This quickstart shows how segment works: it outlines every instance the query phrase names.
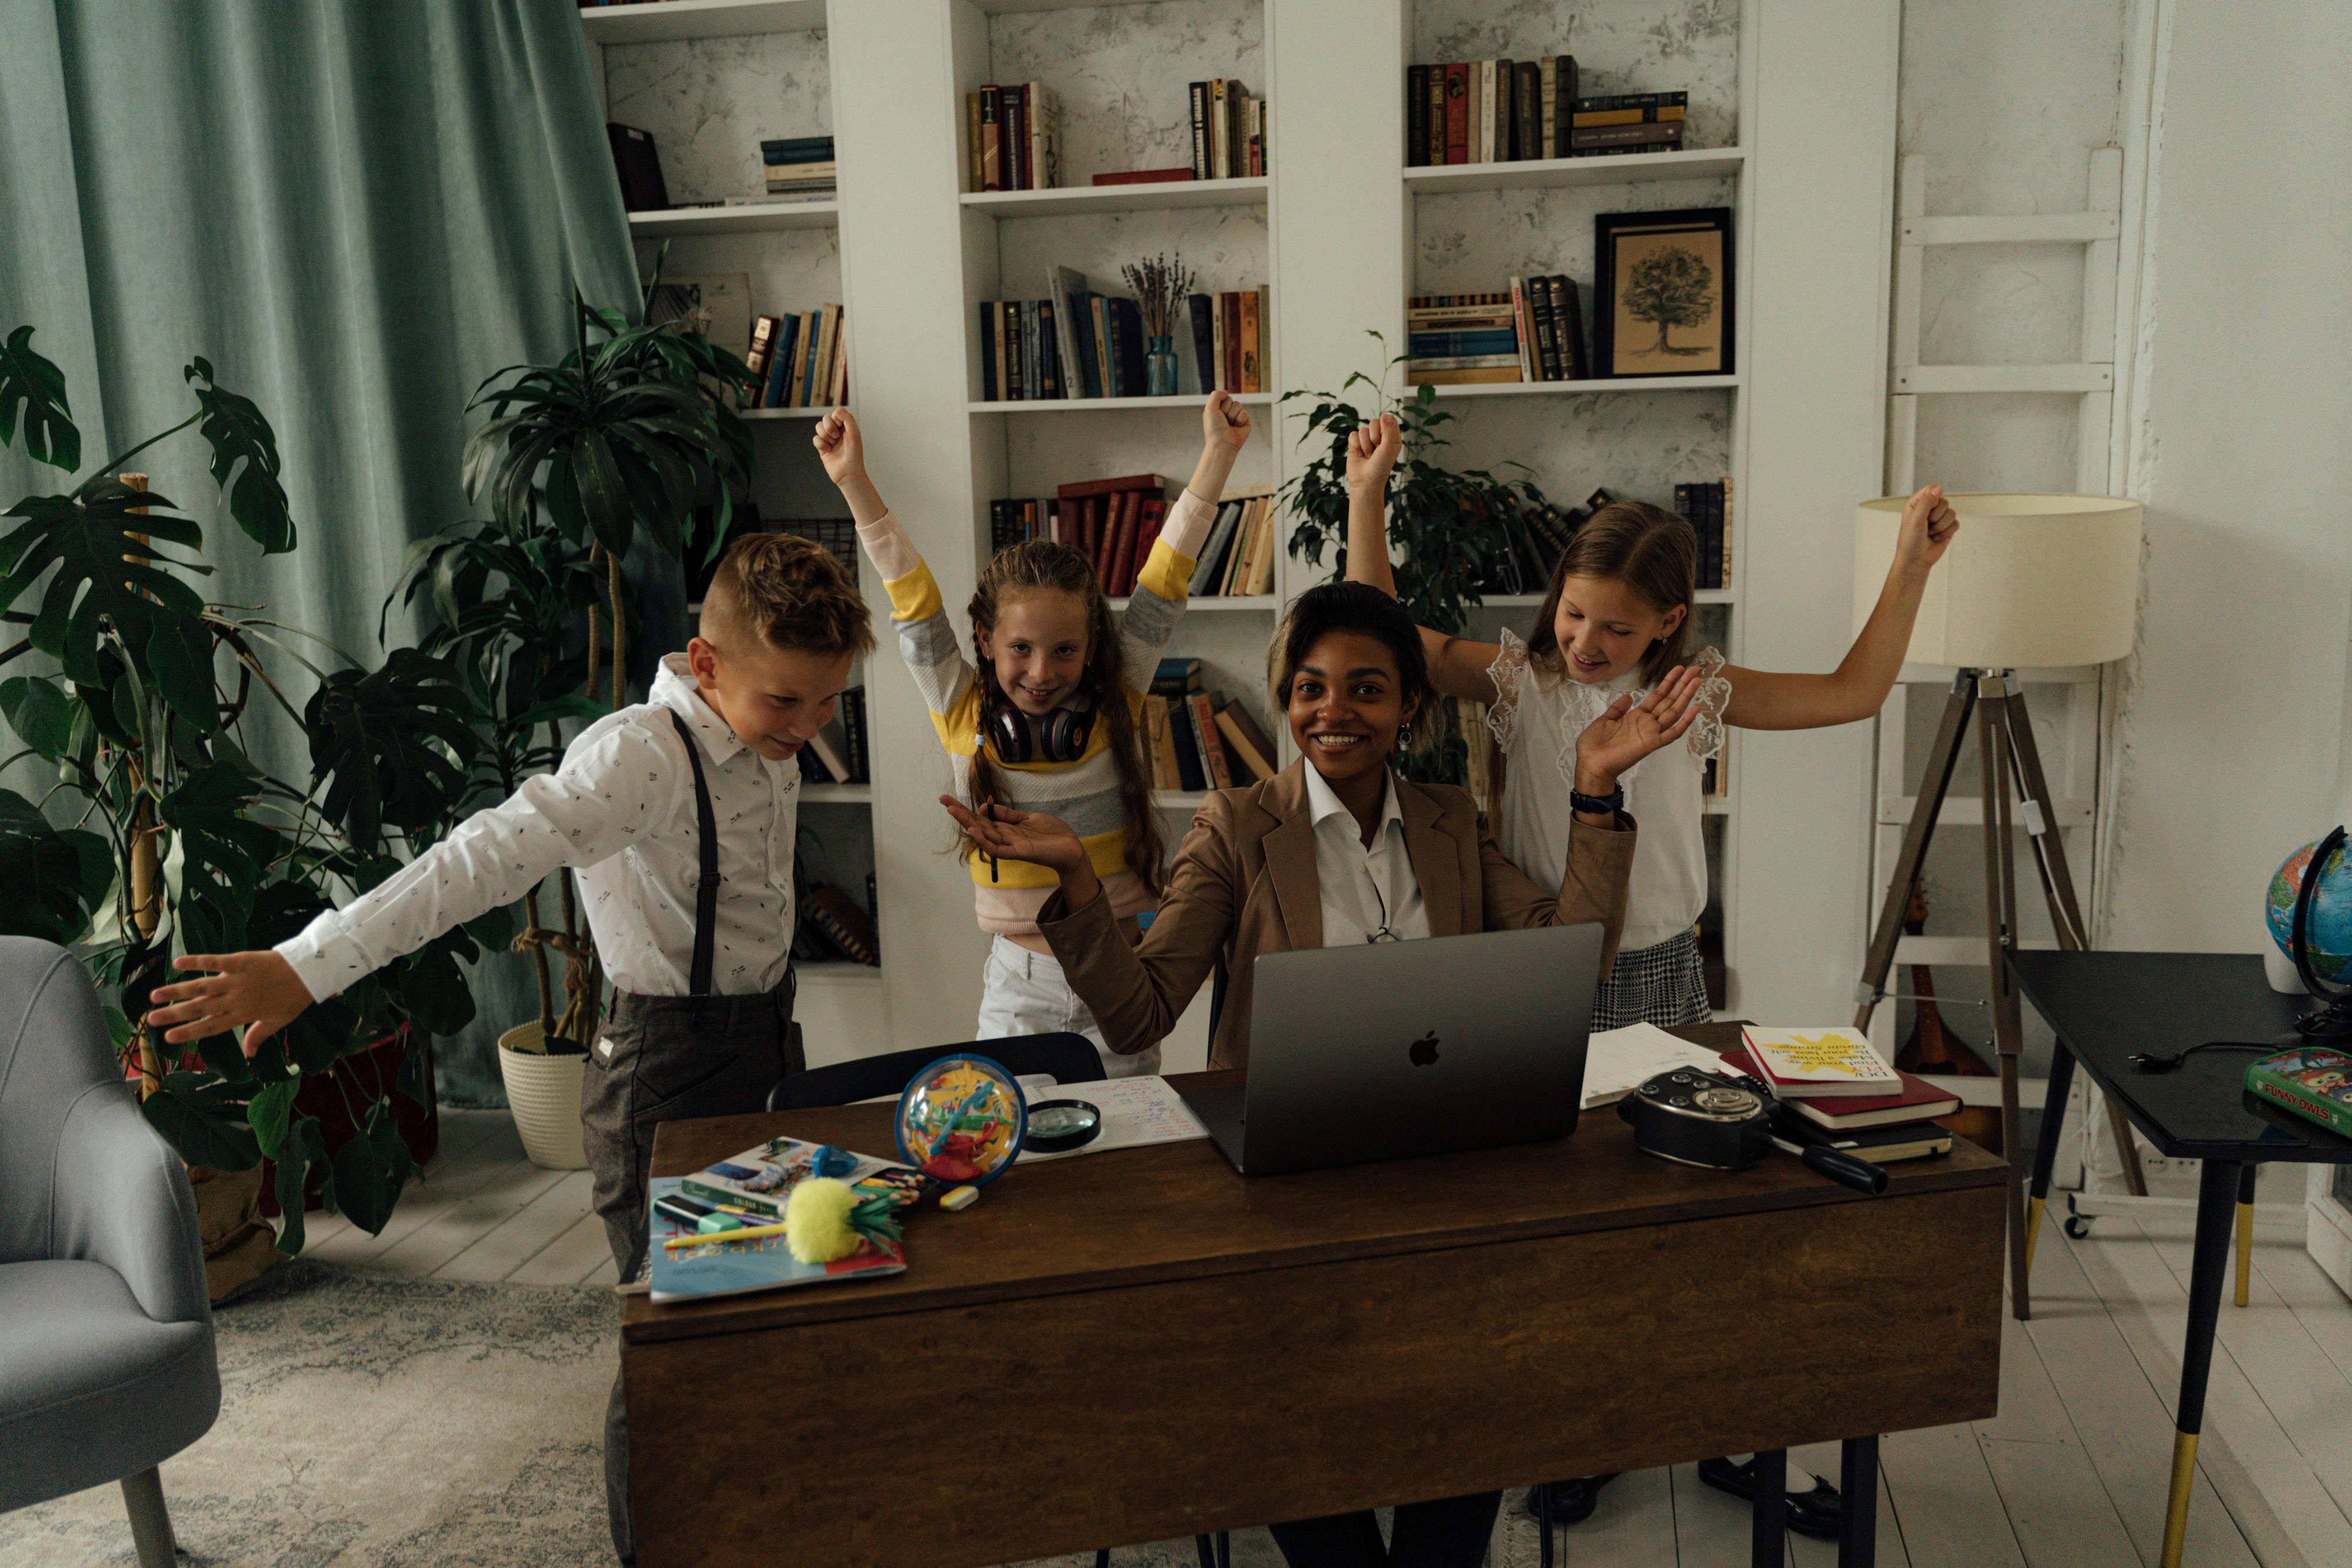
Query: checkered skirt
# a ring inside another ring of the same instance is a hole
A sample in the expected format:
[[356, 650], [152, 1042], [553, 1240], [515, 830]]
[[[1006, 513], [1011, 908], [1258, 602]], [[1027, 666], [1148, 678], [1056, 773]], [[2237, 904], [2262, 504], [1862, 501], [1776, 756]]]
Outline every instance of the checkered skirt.
[[1591, 1028], [1596, 1030], [1619, 1028], [1641, 1021], [1666, 1028], [1711, 1022], [1696, 931], [1687, 929], [1666, 941], [1645, 948], [1618, 953], [1611, 974], [1598, 988]]

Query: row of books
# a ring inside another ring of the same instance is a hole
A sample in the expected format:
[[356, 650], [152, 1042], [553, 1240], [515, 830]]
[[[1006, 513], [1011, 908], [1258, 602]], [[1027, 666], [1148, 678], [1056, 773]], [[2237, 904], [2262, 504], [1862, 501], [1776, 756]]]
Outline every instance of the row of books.
[[1240, 82], [1227, 78], [1189, 83], [1193, 178], [1202, 179], [1261, 176], [1268, 173], [1266, 99], [1251, 97]]
[[848, 397], [845, 308], [838, 304], [827, 304], [807, 313], [757, 317], [744, 361], [760, 383], [748, 405], [754, 408], [830, 407], [845, 404]]
[[1574, 281], [1562, 274], [1512, 278], [1506, 292], [1413, 296], [1408, 303], [1408, 378], [1414, 382], [1439, 385], [1577, 380], [1590, 376], [1579, 291]]
[[1415, 166], [1527, 161], [1668, 150], [1680, 147], [1688, 96], [1684, 90], [1580, 96], [1575, 57], [1563, 55], [1514, 62], [1508, 58], [1412, 66], [1406, 72], [1407, 162]]
[[827, 135], [792, 139], [763, 140], [761, 145], [766, 193], [771, 197], [809, 202], [830, 199], [836, 193], [836, 166], [834, 137]]
[[1701, 590], [1719, 590], [1727, 586], [1731, 566], [1732, 538], [1730, 509], [1732, 481], [1726, 477], [1711, 483], [1677, 484], [1675, 487], [1675, 510], [1690, 523], [1697, 538], [1698, 546], [1696, 586]]
[[1060, 105], [1053, 89], [1036, 81], [1015, 84], [990, 84], [965, 95], [968, 190], [974, 192], [1056, 189], [1060, 184]]
[[[1086, 275], [1068, 267], [1055, 267], [1046, 299], [984, 301], [979, 306], [982, 401], [1007, 402], [1143, 396], [1148, 392], [1145, 325], [1137, 300], [1099, 292]], [[1270, 316], [1270, 290], [1258, 288], [1189, 295], [1171, 335], [1179, 394], [1201, 395], [1213, 389], [1246, 393], [1263, 390], [1261, 342]]]
[[863, 784], [871, 782], [866, 695], [862, 685], [845, 689], [836, 700], [835, 715], [798, 754], [803, 781], [813, 784]]
[[1481, 591], [1501, 594], [1526, 594], [1545, 592], [1570, 540], [1591, 511], [1615, 498], [1604, 489], [1596, 489], [1581, 507], [1564, 511], [1550, 505], [1525, 507], [1498, 519], [1508, 548], [1490, 559]]
[[1240, 787], [1275, 775], [1275, 749], [1255, 717], [1237, 701], [1204, 690], [1202, 663], [1197, 658], [1170, 657], [1161, 659], [1145, 701], [1145, 739], [1156, 789], [1193, 791]]
[[[1180, 487], [1176, 482], [1154, 474], [1064, 485], [1053, 497], [996, 499], [990, 504], [991, 554], [1028, 540], [1049, 538], [1081, 549], [1094, 564], [1107, 593], [1117, 598], [1130, 595]], [[1230, 597], [1269, 593], [1278, 550], [1275, 500], [1266, 486], [1251, 486], [1223, 497], [1202, 541], [1188, 587], [1190, 597]]]
[[[1750, 1026], [1743, 1029], [1741, 1048], [1723, 1054], [1730, 1067], [1763, 1081], [1778, 1102], [1792, 1113], [1787, 1124], [1805, 1133], [1808, 1140], [1854, 1152], [1876, 1163], [1948, 1150], [1949, 1134], [1929, 1123], [1961, 1109], [1958, 1096], [1886, 1063], [1859, 1030], [1842, 1027], [1794, 1030]], [[1913, 1150], [1906, 1146], [1921, 1139], [1942, 1146]]]

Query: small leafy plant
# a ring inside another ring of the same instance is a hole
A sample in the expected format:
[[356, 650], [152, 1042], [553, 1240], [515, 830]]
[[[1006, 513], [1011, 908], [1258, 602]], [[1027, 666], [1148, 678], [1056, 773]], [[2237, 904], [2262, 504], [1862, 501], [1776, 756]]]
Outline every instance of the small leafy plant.
[[[1320, 450], [1279, 492], [1297, 519], [1287, 546], [1292, 555], [1319, 567], [1327, 546], [1333, 550], [1333, 577], [1346, 576], [1348, 494], [1345, 470], [1349, 438], [1357, 430], [1391, 413], [1401, 423], [1402, 450], [1391, 474], [1386, 502], [1387, 528], [1399, 597], [1417, 623], [1445, 633], [1458, 633], [1511, 547], [1505, 519], [1549, 504], [1523, 465], [1507, 464], [1522, 476], [1509, 478], [1487, 469], [1450, 469], [1439, 461], [1454, 413], [1439, 406], [1432, 385], [1393, 393], [1389, 389], [1409, 356], [1389, 358], [1378, 378], [1358, 371], [1336, 392], [1293, 390], [1279, 402], [1310, 401], [1299, 445]], [[1462, 782], [1467, 775], [1467, 747], [1450, 704], [1442, 745], [1424, 756], [1401, 758], [1402, 770], [1424, 781]], [[1371, 397], [1368, 412], [1345, 399], [1360, 386]], [[1368, 332], [1387, 351], [1384, 334]]]
[[[373, 1233], [388, 1220], [411, 1165], [384, 1094], [359, 1103], [337, 1062], [391, 1036], [404, 1044], [398, 1087], [422, 1101], [426, 1054], [409, 1029], [443, 1035], [465, 1027], [475, 1008], [458, 965], [504, 916], [452, 933], [307, 1011], [248, 1062], [232, 1032], [183, 1051], [162, 1046], [141, 1019], [176, 955], [266, 946], [294, 935], [317, 913], [387, 878], [444, 823], [477, 749], [464, 694], [447, 663], [405, 649], [374, 671], [299, 628], [205, 599], [204, 528], [127, 467], [133, 457], [194, 425], [210, 448], [209, 471], [236, 525], [267, 554], [291, 551], [297, 540], [273, 430], [253, 402], [221, 384], [200, 357], [184, 371], [196, 406], [187, 419], [100, 464], [66, 493], [26, 496], [0, 517], [0, 622], [23, 633], [0, 652], [0, 668], [39, 654], [56, 669], [0, 678], [0, 712], [22, 745], [0, 768], [37, 761], [53, 780], [35, 798], [0, 789], [0, 931], [79, 946], [104, 995], [114, 1040], [150, 1121], [189, 1164], [233, 1172], [276, 1160], [283, 1252], [300, 1250], [305, 1184], [316, 1171], [328, 1206]], [[0, 347], [0, 443], [71, 476], [82, 459], [63, 373], [31, 347], [32, 327], [18, 326]], [[250, 727], [272, 709], [310, 736], [311, 778], [287, 780], [255, 762]], [[320, 1119], [295, 1110], [302, 1081], [322, 1075], [342, 1093], [353, 1133], [331, 1149]], [[299, 704], [288, 691], [289, 664], [310, 675], [315, 689]]]

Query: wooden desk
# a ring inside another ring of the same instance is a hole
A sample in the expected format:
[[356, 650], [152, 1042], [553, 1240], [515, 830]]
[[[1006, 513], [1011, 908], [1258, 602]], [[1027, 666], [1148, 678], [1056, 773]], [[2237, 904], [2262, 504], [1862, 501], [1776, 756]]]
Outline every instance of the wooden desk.
[[[925, 1205], [907, 1224], [909, 1271], [880, 1281], [661, 1305], [629, 1298], [623, 1333], [638, 1554], [646, 1568], [772, 1563], [969, 1568], [1507, 1486], [1989, 1417], [1997, 1408], [2005, 1166], [1964, 1143], [1949, 1157], [1899, 1165], [1888, 1195], [1867, 1199], [1779, 1155], [1742, 1174], [1696, 1170], [1640, 1155], [1614, 1111], [1600, 1111], [1561, 1142], [1244, 1180], [1203, 1140], [1015, 1168], [958, 1216]], [[656, 1138], [654, 1172], [680, 1175], [781, 1133], [880, 1153], [892, 1147], [889, 1106], [870, 1105], [666, 1124]], [[1874, 1517], [1875, 1474], [1850, 1507]]]

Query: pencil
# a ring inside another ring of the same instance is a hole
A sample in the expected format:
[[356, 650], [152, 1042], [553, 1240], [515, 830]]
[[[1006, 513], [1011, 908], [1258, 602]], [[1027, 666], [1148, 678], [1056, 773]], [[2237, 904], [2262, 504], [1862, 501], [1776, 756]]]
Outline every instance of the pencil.
[[785, 1235], [787, 1228], [783, 1223], [739, 1228], [675, 1237], [664, 1241], [665, 1248], [671, 1249], [709, 1243], [755, 1240]]

